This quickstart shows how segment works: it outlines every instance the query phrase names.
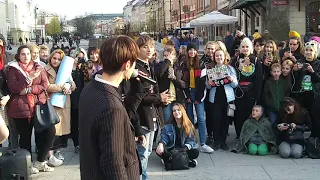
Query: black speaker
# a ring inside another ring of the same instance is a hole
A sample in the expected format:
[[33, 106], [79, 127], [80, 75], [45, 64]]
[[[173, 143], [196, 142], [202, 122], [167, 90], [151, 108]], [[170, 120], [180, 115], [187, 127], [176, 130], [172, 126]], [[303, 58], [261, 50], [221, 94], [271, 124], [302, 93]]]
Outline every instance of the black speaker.
[[1, 157], [0, 158], [0, 179], [3, 180], [31, 180], [31, 165], [32, 167], [31, 160], [31, 156], [29, 152], [27, 150], [18, 148], [13, 149], [7, 148], [0, 148]]

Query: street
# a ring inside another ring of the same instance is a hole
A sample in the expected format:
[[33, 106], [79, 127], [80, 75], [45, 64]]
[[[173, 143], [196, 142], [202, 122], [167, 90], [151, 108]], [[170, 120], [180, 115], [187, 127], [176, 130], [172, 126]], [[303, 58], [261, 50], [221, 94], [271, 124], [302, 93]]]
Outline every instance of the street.
[[[189, 170], [179, 171], [166, 171], [159, 158], [153, 153], [149, 159], [148, 172], [150, 180], [220, 180], [267, 180], [271, 179], [282, 180], [316, 180], [320, 179], [320, 160], [315, 160], [307, 158], [299, 159], [283, 159], [278, 156], [280, 155], [258, 156], [254, 156], [243, 154], [237, 154], [230, 152], [226, 152], [219, 150], [211, 154], [200, 153], [198, 160], [198, 166]], [[46, 172], [33, 175], [33, 180], [79, 180], [80, 178], [79, 155], [75, 153], [72, 141], [69, 139], [69, 146], [62, 150], [65, 160], [62, 166], [55, 168], [55, 172]], [[235, 134], [234, 127], [230, 126], [229, 131], [230, 135], [227, 140], [227, 144], [231, 150], [235, 148]], [[88, 41], [82, 39], [80, 46], [86, 49], [88, 48]], [[18, 46], [13, 46], [13, 49], [9, 52], [16, 53]], [[157, 52], [162, 47], [157, 44]], [[7, 147], [7, 142], [3, 144]], [[36, 143], [32, 142], [34, 148], [35, 144]]]

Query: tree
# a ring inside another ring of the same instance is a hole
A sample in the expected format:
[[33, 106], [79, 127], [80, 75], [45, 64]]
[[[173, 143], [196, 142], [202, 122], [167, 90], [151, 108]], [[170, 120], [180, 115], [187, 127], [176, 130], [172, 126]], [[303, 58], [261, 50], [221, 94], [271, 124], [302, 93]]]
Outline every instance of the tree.
[[60, 34], [65, 37], [69, 37], [70, 35], [70, 33], [65, 31]]
[[61, 16], [60, 19], [60, 26], [62, 31], [65, 31], [64, 27], [65, 28], [67, 24], [66, 16]]
[[55, 17], [51, 19], [50, 23], [46, 26], [46, 30], [47, 34], [51, 36], [55, 36], [61, 33], [61, 28], [60, 23], [58, 19], [58, 17]]
[[77, 32], [80, 33], [81, 36], [84, 37], [88, 35], [93, 35], [95, 26], [93, 19], [89, 16], [83, 17], [83, 15], [72, 20], [72, 22], [73, 26], [77, 28]]

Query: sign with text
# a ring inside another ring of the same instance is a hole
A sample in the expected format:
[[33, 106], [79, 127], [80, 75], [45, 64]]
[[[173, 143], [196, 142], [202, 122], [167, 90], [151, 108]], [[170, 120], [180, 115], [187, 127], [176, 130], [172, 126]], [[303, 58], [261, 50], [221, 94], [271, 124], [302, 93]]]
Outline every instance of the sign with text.
[[273, 6], [280, 6], [289, 5], [289, 4], [288, 0], [273, 0], [272, 3]]

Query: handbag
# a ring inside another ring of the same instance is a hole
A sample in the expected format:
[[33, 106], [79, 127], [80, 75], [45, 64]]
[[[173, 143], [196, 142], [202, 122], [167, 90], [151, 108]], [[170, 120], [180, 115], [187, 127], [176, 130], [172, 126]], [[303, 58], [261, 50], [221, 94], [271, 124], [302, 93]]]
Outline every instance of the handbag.
[[184, 149], [176, 148], [170, 151], [171, 154], [167, 161], [165, 161], [165, 168], [167, 171], [172, 170], [184, 170], [189, 169], [189, 159], [188, 155]]
[[318, 138], [309, 137], [306, 143], [306, 154], [309, 158], [316, 159], [320, 159], [320, 142]]
[[228, 117], [234, 117], [234, 113], [236, 109], [236, 108], [235, 104], [228, 104], [228, 108], [227, 113]]
[[34, 123], [34, 127], [37, 133], [38, 132], [42, 132], [42, 131], [51, 127], [59, 123], [60, 121], [59, 117], [53, 106], [49, 100], [49, 99], [48, 95], [46, 91], [44, 91], [45, 95], [47, 98], [46, 102], [47, 103], [43, 104], [39, 101], [39, 96], [35, 108]]

